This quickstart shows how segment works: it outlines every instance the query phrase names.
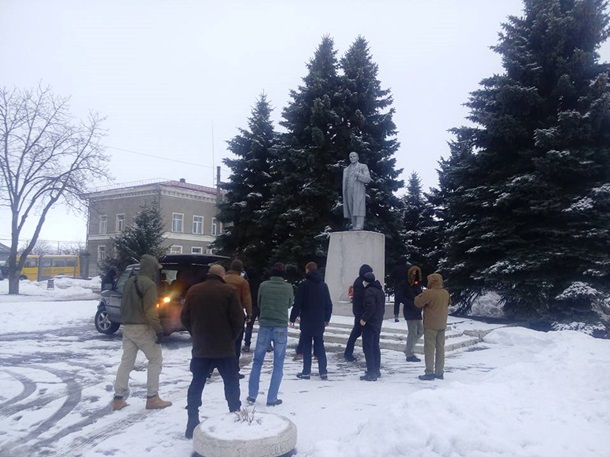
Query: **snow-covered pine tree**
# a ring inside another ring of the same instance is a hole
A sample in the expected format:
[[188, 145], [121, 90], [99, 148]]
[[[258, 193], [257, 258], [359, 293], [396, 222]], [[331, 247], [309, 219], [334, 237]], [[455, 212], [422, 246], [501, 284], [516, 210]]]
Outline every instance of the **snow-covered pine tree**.
[[[467, 129], [463, 128], [452, 131], [458, 138], [449, 142], [450, 154], [449, 158], [440, 160], [438, 173], [439, 179], [439, 188], [431, 190], [427, 197], [434, 210], [435, 247], [430, 255], [432, 262], [443, 275], [451, 291], [453, 304], [457, 307], [458, 312], [465, 312], [469, 309], [472, 299], [481, 293], [484, 288], [483, 281], [475, 279], [477, 266], [485, 262], [485, 255], [479, 249], [480, 236], [484, 235], [484, 231], [478, 232], [481, 226], [479, 222], [483, 217], [484, 206], [476, 200], [477, 192], [464, 190], [478, 187], [474, 182], [475, 157], [473, 153], [473, 142]], [[468, 262], [462, 261], [468, 256]], [[469, 140], [463, 137], [469, 135]]]
[[218, 219], [225, 224], [225, 231], [216, 239], [214, 246], [220, 249], [220, 253], [238, 257], [247, 265], [261, 271], [268, 266], [271, 249], [271, 238], [275, 221], [264, 213], [264, 208], [271, 197], [271, 185], [274, 180], [274, 149], [278, 140], [271, 118], [272, 109], [265, 94], [261, 94], [252, 110], [251, 116], [248, 120], [248, 129], [239, 129], [239, 134], [228, 141], [228, 148], [237, 158], [224, 158], [223, 163], [232, 171], [227, 181], [220, 185], [226, 192], [219, 206]]
[[436, 234], [434, 229], [435, 225], [433, 219], [433, 209], [423, 192], [420, 177], [416, 172], [412, 172], [409, 177], [407, 185], [407, 192], [402, 198], [404, 208], [402, 221], [403, 223], [402, 234], [406, 249], [408, 262], [413, 265], [419, 265], [425, 275], [430, 274], [436, 270], [436, 266], [432, 262], [431, 253], [434, 251]]
[[[456, 180], [460, 185], [447, 201], [448, 211], [454, 217], [461, 212], [462, 227], [449, 233], [447, 265], [458, 265], [478, 285], [501, 292], [507, 313], [550, 315], [571, 318], [589, 313], [596, 301], [608, 300], [608, 281], [610, 274], [610, 206], [610, 90], [608, 86], [608, 65], [599, 63], [598, 48], [609, 36], [608, 2], [603, 0], [525, 0], [524, 17], [509, 17], [495, 49], [502, 56], [505, 72], [482, 81], [480, 89], [472, 93], [469, 101], [470, 119], [477, 127], [456, 129], [462, 139], [474, 145], [474, 155]], [[450, 285], [463, 288], [455, 267], [450, 273]]]
[[272, 258], [302, 266], [312, 260], [324, 263], [326, 244], [324, 233], [338, 226], [338, 211], [336, 207], [341, 187], [341, 170], [339, 158], [346, 154], [340, 150], [336, 138], [342, 120], [336, 109], [341, 100], [340, 80], [337, 71], [338, 64], [333, 40], [325, 35], [307, 66], [309, 72], [303, 79], [303, 85], [290, 92], [291, 101], [283, 112], [283, 119], [280, 123], [287, 131], [282, 136], [282, 145], [278, 150], [282, 177], [273, 183], [273, 195], [266, 210], [269, 217], [277, 221], [273, 231], [274, 250]]
[[[393, 120], [395, 110], [392, 106], [393, 100], [389, 89], [382, 89], [378, 76], [378, 65], [373, 61], [368, 43], [364, 37], [358, 36], [341, 60], [340, 65], [343, 72], [341, 80], [343, 102], [339, 109], [343, 122], [342, 129], [337, 137], [341, 151], [357, 151], [362, 163], [366, 163], [370, 170], [372, 181], [367, 186], [367, 210], [365, 229], [386, 234], [386, 265], [392, 265], [405, 255], [405, 248], [400, 236], [402, 207], [400, 199], [394, 193], [404, 186], [404, 182], [398, 178], [402, 170], [396, 168], [396, 161], [394, 157], [400, 147], [396, 137], [396, 126]], [[340, 157], [343, 166], [348, 165], [347, 152]]]
[[121, 233], [116, 236], [111, 238], [113, 243], [117, 258], [109, 260], [110, 264], [101, 266], [103, 271], [107, 270], [108, 265], [114, 265], [120, 273], [127, 265], [139, 262], [142, 255], [147, 254], [151, 255], [155, 257], [159, 257], [165, 253], [163, 246], [165, 229], [162, 216], [160, 211], [158, 205], [154, 204], [146, 204], [140, 207], [140, 211], [135, 215], [133, 224], [126, 227]]
[[327, 232], [345, 229], [346, 225], [342, 212], [341, 195], [342, 170], [348, 163], [348, 152], [356, 151], [369, 168], [374, 181], [367, 186], [367, 213], [365, 228], [386, 233], [388, 263], [405, 252], [399, 236], [400, 225], [401, 201], [392, 194], [404, 184], [396, 178], [401, 170], [396, 170], [393, 155], [398, 147], [389, 91], [381, 89], [377, 76], [378, 70], [370, 55], [366, 41], [359, 37], [338, 64], [333, 39], [325, 36], [308, 65], [309, 71], [298, 90], [291, 92], [292, 101], [284, 110], [281, 124], [287, 131], [282, 140], [281, 152], [283, 179], [276, 183], [269, 212], [280, 221], [274, 232], [276, 247], [273, 257], [299, 264], [313, 259], [325, 262]]

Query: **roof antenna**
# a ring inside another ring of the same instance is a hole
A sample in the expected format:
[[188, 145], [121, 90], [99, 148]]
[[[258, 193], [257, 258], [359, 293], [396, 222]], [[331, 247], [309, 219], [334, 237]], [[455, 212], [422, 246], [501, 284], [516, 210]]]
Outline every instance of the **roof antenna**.
[[211, 129], [212, 147], [212, 187], [214, 187], [214, 170], [215, 160], [214, 141], [214, 128], [213, 121], [212, 119], [211, 125]]

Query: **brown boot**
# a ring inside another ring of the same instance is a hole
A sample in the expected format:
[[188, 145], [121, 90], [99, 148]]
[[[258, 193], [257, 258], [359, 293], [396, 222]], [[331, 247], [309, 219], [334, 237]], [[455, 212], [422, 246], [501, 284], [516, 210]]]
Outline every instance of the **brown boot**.
[[120, 398], [114, 398], [112, 402], [112, 411], [117, 411], [122, 409], [128, 405], [124, 399]]
[[158, 395], [156, 395], [152, 397], [148, 397], [146, 403], [146, 409], [162, 409], [168, 407], [172, 405], [172, 402], [162, 400]]

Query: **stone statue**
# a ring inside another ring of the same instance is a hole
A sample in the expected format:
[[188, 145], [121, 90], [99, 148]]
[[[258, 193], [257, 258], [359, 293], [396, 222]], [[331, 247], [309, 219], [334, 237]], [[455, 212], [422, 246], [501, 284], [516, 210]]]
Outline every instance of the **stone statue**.
[[342, 186], [343, 196], [343, 206], [344, 218], [351, 219], [351, 230], [362, 230], [364, 225], [366, 194], [365, 185], [371, 181], [369, 170], [366, 164], [359, 163], [359, 157], [357, 153], [352, 151], [349, 155], [350, 164], [344, 169]]

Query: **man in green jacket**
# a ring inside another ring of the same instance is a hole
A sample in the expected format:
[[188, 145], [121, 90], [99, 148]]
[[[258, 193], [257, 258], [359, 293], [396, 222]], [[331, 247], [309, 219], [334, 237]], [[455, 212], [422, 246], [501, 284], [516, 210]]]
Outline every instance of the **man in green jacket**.
[[158, 395], [159, 379], [162, 367], [162, 353], [160, 343], [163, 333], [156, 307], [158, 296], [157, 284], [156, 280], [160, 266], [156, 259], [150, 255], [143, 255], [140, 261], [140, 269], [138, 274], [129, 278], [125, 284], [121, 302], [121, 311], [123, 339], [123, 355], [118, 369], [114, 386], [115, 394], [112, 404], [112, 410], [119, 410], [127, 406], [125, 399], [129, 393], [128, 383], [130, 372], [133, 370], [138, 350], [142, 351], [148, 360], [147, 379], [147, 394], [146, 409], [161, 409], [172, 405], [171, 402], [162, 400]]
[[273, 342], [274, 357], [273, 362], [273, 370], [269, 388], [267, 394], [267, 406], [276, 406], [283, 402], [277, 397], [283, 374], [283, 367], [287, 343], [288, 309], [292, 306], [294, 295], [293, 288], [283, 277], [285, 270], [284, 264], [278, 262], [271, 268], [271, 278], [260, 285], [258, 295], [258, 302], [260, 311], [259, 320], [259, 329], [249, 381], [249, 394], [247, 398], [249, 403], [255, 403], [259, 390], [260, 374], [265, 355], [270, 343]]

